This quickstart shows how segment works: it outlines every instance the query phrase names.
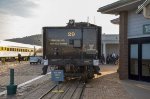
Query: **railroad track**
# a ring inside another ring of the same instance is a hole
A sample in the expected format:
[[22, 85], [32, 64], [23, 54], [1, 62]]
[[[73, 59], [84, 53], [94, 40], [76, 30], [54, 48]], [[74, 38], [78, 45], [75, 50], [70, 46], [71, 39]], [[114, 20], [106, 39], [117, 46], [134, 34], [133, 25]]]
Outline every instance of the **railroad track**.
[[59, 89], [65, 91], [63, 92], [54, 92], [52, 91], [57, 90], [57, 86], [55, 85], [54, 85], [46, 92], [41, 96], [39, 96], [41, 97], [37, 99], [82, 99], [83, 94], [85, 86], [85, 84], [78, 80], [72, 80], [62, 83], [59, 85]]
[[39, 99], [42, 99], [54, 89], [57, 85], [53, 85], [50, 89], [51, 90], [49, 90], [40, 97]]

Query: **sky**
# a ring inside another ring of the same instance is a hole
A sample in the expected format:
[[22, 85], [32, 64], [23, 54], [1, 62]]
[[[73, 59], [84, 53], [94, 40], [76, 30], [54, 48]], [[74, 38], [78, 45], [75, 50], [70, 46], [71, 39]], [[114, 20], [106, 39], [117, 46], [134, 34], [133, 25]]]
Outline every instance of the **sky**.
[[93, 24], [97, 24], [95, 25], [102, 26], [102, 33], [109, 34], [118, 34], [119, 32], [119, 26], [111, 23], [110, 20], [117, 18], [119, 16], [112, 15], [102, 14], [99, 12], [97, 12], [98, 8], [99, 8], [106, 5], [116, 1], [118, 0], [0, 0], [0, 40], [8, 39], [13, 38], [23, 37], [42, 33], [42, 27], [47, 26], [66, 26], [66, 23], [70, 20], [68, 19], [73, 19], [77, 22], [87, 22], [88, 16], [89, 18], [89, 22]]

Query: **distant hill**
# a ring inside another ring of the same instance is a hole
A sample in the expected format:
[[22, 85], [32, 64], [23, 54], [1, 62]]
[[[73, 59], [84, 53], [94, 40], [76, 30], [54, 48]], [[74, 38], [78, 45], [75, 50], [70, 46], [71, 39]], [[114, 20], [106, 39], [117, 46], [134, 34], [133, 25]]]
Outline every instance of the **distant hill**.
[[42, 35], [40, 34], [36, 34], [38, 35], [33, 35], [20, 38], [7, 39], [4, 41], [10, 41], [15, 42], [28, 44], [35, 45], [40, 45], [41, 47], [42, 43]]

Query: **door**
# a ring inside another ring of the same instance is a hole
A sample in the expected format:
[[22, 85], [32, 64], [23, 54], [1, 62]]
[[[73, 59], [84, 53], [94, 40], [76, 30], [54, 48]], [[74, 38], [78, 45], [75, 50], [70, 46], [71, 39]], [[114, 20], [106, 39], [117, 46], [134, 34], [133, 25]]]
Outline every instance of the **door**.
[[142, 47], [142, 59], [141, 72], [141, 80], [148, 81], [150, 81], [150, 43], [146, 43], [144, 44], [143, 42]]
[[138, 48], [138, 44], [130, 44], [129, 49], [130, 49], [129, 52], [129, 77], [130, 79], [139, 80], [139, 60], [138, 56], [139, 58]]

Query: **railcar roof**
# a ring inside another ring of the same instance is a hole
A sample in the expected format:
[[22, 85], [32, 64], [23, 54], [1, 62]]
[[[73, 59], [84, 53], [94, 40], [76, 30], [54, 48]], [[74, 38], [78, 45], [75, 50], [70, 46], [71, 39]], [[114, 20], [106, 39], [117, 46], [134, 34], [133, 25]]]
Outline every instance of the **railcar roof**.
[[7, 41], [0, 40], [0, 46], [9, 47], [19, 47], [30, 48], [34, 48], [34, 46], [37, 48], [41, 48], [41, 46], [33, 45], [20, 43], [15, 42]]

